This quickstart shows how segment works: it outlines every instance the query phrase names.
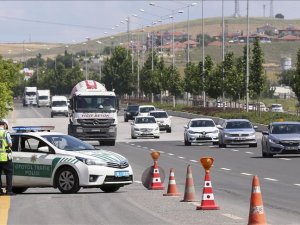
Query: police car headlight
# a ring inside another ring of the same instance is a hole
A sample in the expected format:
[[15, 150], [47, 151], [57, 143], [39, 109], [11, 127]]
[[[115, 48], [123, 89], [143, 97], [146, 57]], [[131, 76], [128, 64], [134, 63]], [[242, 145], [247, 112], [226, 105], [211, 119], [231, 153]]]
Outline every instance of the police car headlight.
[[139, 131], [141, 129], [137, 128], [134, 128], [135, 131]]
[[219, 133], [219, 130], [216, 130], [211, 133]]
[[188, 133], [191, 134], [195, 134], [195, 132], [191, 130], [188, 130]]
[[94, 165], [101, 166], [105, 166], [107, 165], [106, 162], [101, 161], [92, 159], [87, 159], [79, 157], [76, 157], [77, 159], [88, 165]]

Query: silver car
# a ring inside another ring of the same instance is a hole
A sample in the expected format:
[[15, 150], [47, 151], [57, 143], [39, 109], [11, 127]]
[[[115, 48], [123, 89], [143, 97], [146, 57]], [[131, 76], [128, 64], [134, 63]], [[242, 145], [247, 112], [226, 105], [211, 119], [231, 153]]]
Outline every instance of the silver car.
[[250, 121], [245, 119], [227, 119], [221, 124], [221, 128], [219, 134], [219, 147], [224, 147], [225, 149], [227, 145], [249, 145], [249, 147], [257, 147], [256, 131], [254, 130], [258, 127], [252, 125]]
[[300, 154], [300, 122], [272, 122], [268, 127], [268, 131], [262, 132], [263, 136], [262, 137], [262, 157], [272, 157], [276, 154]]

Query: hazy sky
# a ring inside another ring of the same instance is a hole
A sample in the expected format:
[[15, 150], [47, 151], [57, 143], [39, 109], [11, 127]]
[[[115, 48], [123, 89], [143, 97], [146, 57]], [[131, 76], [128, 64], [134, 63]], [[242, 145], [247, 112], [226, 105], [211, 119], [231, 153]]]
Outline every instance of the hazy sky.
[[[95, 1], [27, 1], [0, 1], [0, 26], [1, 30], [0, 43], [27, 42], [50, 42], [71, 43], [84, 42], [87, 37], [94, 39], [94, 38], [111, 35], [127, 30], [126, 17], [130, 16], [130, 29], [140, 28], [150, 24], [161, 17], [164, 23], [171, 23], [170, 14], [179, 10], [185, 11], [180, 14], [175, 13], [174, 21], [187, 21], [188, 14], [186, 5], [196, 3], [197, 5], [189, 7], [189, 16], [191, 20], [202, 17], [201, 12], [201, 1]], [[274, 15], [278, 13], [282, 13], [286, 19], [293, 19], [300, 18], [300, 0], [288, 1], [290, 0], [273, 0], [273, 7]], [[270, 0], [250, 0], [249, 16], [269, 17], [270, 13]], [[204, 17], [222, 17], [222, 0], [204, 0]], [[224, 0], [224, 16], [232, 16], [234, 13], [234, 0]], [[239, 0], [239, 9], [241, 16], [246, 16], [246, 0]], [[155, 6], [149, 4], [154, 2]]]

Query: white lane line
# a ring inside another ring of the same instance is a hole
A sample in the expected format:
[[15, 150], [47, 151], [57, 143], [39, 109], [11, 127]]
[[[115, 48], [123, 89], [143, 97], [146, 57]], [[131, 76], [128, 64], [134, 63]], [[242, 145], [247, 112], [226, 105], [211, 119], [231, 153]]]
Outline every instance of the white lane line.
[[252, 174], [246, 173], [240, 173], [240, 174], [248, 176], [252, 176]]
[[166, 153], [163, 151], [158, 151], [161, 153]]
[[136, 144], [131, 144], [133, 146]]
[[148, 149], [148, 147], [143, 147], [144, 149]]
[[292, 159], [288, 158], [279, 158], [282, 160], [285, 160], [288, 161]]
[[255, 154], [252, 152], [244, 152], [247, 154]]
[[296, 186], [300, 186], [300, 184], [293, 184]]
[[173, 156], [175, 154], [171, 153], [168, 153], [168, 155]]
[[156, 150], [151, 148], [150, 150], [152, 151], [156, 151]]
[[231, 149], [231, 151], [236, 152], [240, 151], [236, 149]]
[[264, 178], [265, 180], [274, 181], [279, 181], [277, 179], [269, 178]]
[[194, 162], [198, 163], [198, 161], [196, 160], [190, 160], [190, 162]]
[[232, 170], [231, 169], [225, 168], [220, 168], [220, 169], [228, 171]]
[[178, 157], [178, 158], [183, 159], [185, 159], [185, 157], [179, 156]]
[[142, 146], [138, 145], [136, 146], [139, 148]]
[[226, 217], [230, 218], [234, 220], [242, 220], [243, 218], [230, 214], [220, 214]]

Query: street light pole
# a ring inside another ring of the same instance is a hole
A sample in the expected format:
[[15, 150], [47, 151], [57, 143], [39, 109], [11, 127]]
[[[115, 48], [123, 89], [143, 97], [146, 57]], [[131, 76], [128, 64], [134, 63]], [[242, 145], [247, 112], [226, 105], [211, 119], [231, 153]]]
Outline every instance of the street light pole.
[[247, 0], [247, 31], [246, 52], [247, 50], [246, 55], [246, 110], [248, 113], [249, 109], [249, 0]]
[[[99, 48], [99, 71], [100, 81], [101, 83], [102, 75], [101, 60], [101, 52], [100, 47]], [[102, 44], [102, 42], [100, 41], [96, 41], [99, 45], [100, 46]]]
[[[224, 32], [225, 34], [224, 21], [224, 0], [222, 0], [222, 64], [223, 62], [222, 69], [223, 84], [225, 80], [224, 73], [224, 67], [225, 51], [225, 36]], [[223, 92], [222, 96], [223, 106], [223, 110], [225, 110], [225, 99], [224, 84], [223, 86]]]
[[202, 0], [202, 66], [203, 74], [202, 78], [203, 86], [203, 106], [206, 107], [206, 95], [204, 83], [205, 83], [205, 60], [204, 43], [205, 45], [204, 38], [205, 38], [204, 31], [204, 0]]

